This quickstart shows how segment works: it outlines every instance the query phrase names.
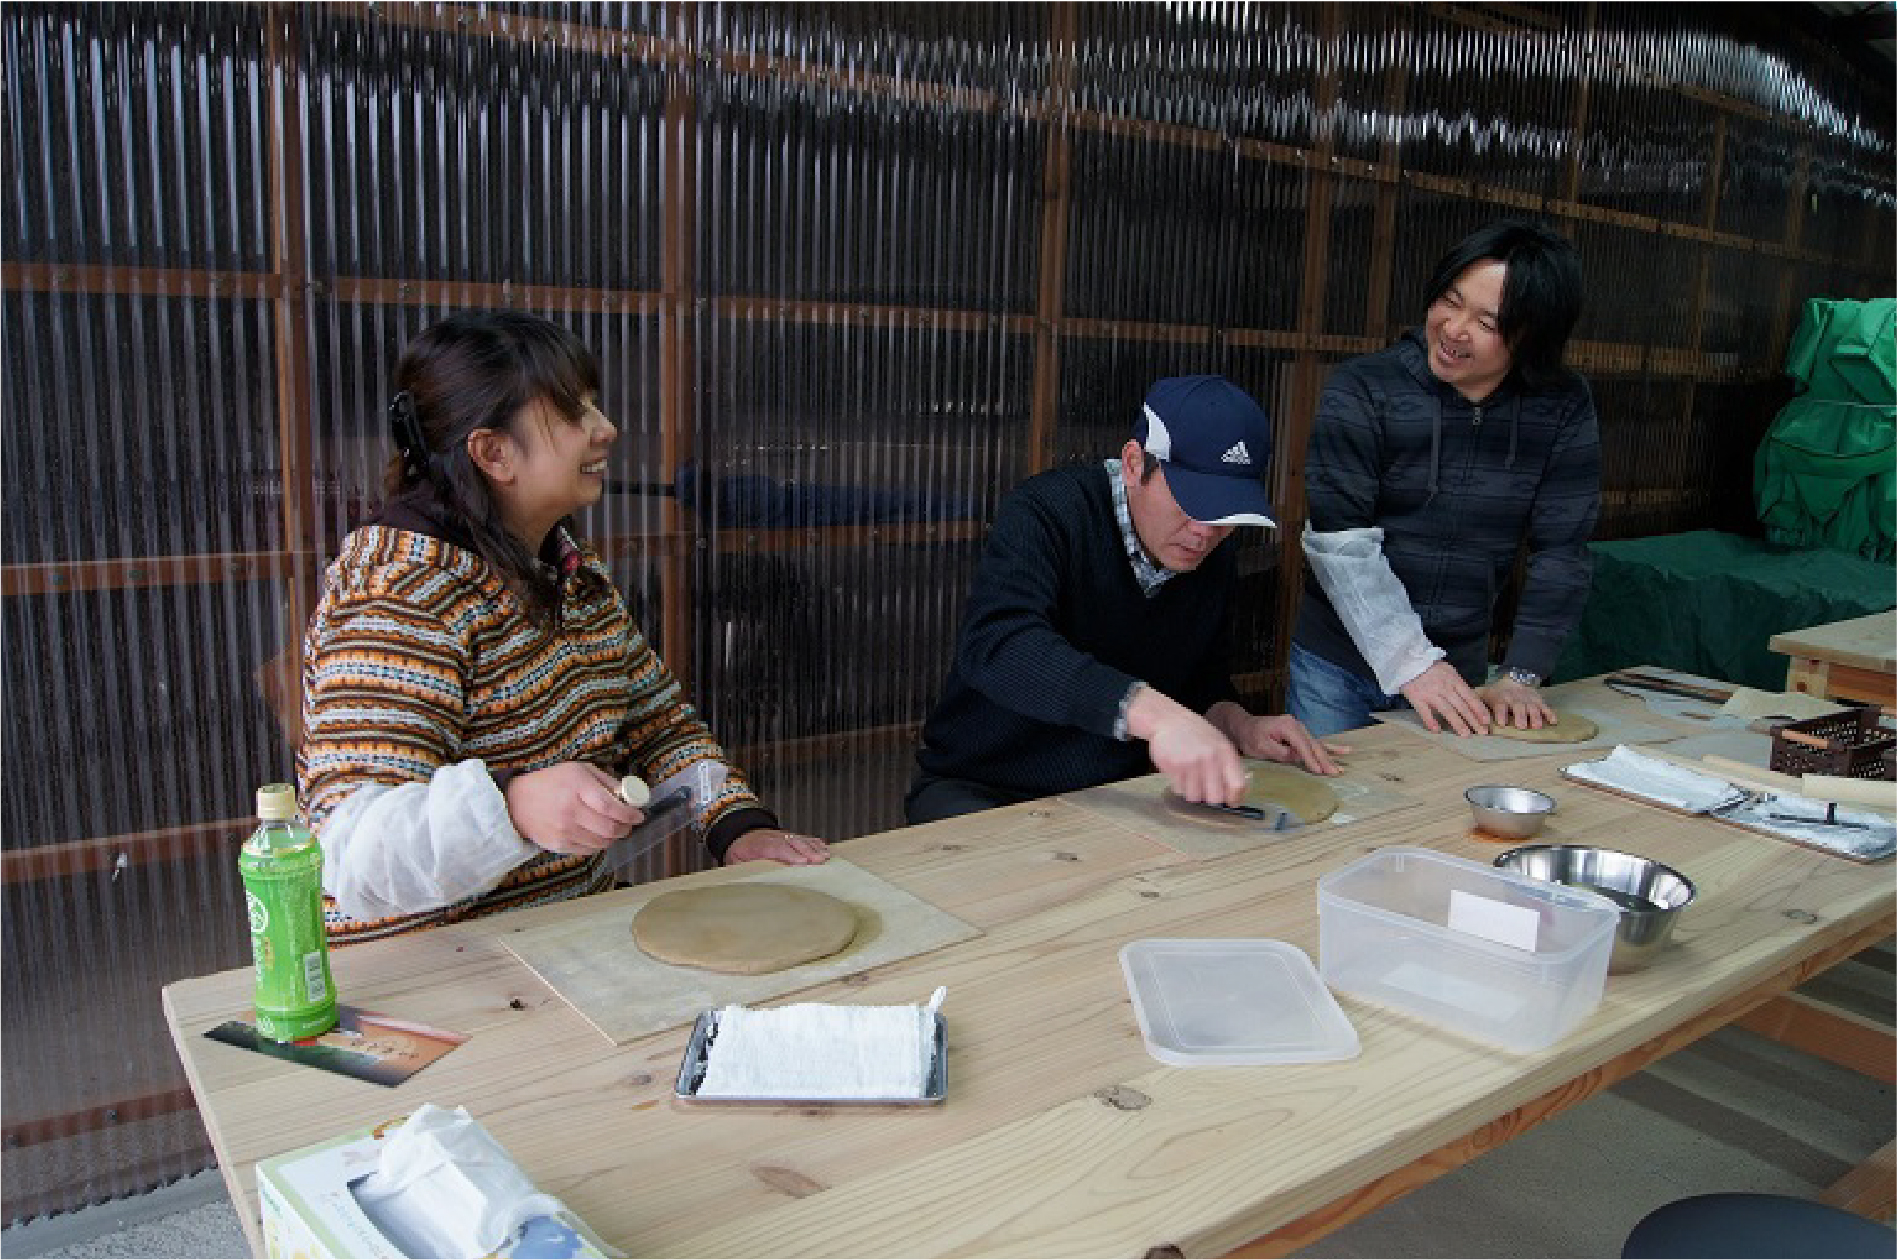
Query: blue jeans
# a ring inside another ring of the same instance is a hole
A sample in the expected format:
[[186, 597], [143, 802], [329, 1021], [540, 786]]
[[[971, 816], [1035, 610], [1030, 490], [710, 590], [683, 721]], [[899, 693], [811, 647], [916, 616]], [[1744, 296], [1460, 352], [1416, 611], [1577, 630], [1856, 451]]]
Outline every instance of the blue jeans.
[[1401, 707], [1408, 703], [1400, 696], [1384, 693], [1373, 679], [1361, 677], [1294, 643], [1289, 652], [1287, 691], [1287, 710], [1319, 738], [1369, 725], [1371, 712]]

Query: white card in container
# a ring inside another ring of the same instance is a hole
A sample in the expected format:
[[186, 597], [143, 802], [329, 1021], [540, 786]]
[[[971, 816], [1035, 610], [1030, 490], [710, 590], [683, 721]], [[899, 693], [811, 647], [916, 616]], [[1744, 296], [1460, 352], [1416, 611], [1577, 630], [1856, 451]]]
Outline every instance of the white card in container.
[[1461, 890], [1451, 890], [1447, 925], [1450, 929], [1530, 952], [1537, 948], [1540, 917], [1538, 910], [1527, 907], [1513, 906]]

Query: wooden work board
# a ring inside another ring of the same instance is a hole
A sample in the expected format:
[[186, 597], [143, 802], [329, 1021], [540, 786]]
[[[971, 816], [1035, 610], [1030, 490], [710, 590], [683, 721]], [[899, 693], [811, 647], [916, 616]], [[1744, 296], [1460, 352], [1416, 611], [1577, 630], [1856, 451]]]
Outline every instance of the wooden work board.
[[1619, 744], [1649, 745], [1683, 737], [1699, 728], [1658, 714], [1641, 700], [1608, 692], [1591, 682], [1584, 684], [1564, 684], [1548, 688], [1543, 695], [1552, 708], [1594, 720], [1598, 732], [1588, 740], [1562, 744], [1530, 742], [1492, 734], [1460, 736], [1446, 728], [1433, 734], [1425, 729], [1417, 712], [1408, 708], [1372, 713], [1377, 721], [1395, 726], [1469, 760], [1488, 762], [1542, 757], [1554, 753], [1599, 749], [1608, 750]]
[[[501, 935], [502, 943], [615, 1045], [693, 1021], [704, 1010], [728, 1005], [760, 1002], [981, 935], [980, 930], [847, 861], [833, 856], [828, 862], [810, 867], [755, 863], [587, 899], [586, 911]], [[856, 939], [839, 954], [764, 975], [734, 975], [660, 962], [634, 943], [631, 925], [636, 911], [654, 896], [682, 888], [737, 881], [782, 884], [824, 892], [853, 906], [862, 922]]]
[[1329, 818], [1276, 832], [1267, 824], [1222, 819], [1210, 814], [1200, 818], [1167, 805], [1165, 781], [1156, 775], [1106, 784], [1063, 795], [1060, 799], [1187, 856], [1209, 858], [1269, 845], [1283, 845], [1303, 832], [1348, 825], [1379, 814], [1419, 803], [1419, 799], [1400, 790], [1406, 773], [1401, 749], [1374, 749], [1338, 757], [1344, 774], [1322, 780], [1337, 794], [1337, 810]]

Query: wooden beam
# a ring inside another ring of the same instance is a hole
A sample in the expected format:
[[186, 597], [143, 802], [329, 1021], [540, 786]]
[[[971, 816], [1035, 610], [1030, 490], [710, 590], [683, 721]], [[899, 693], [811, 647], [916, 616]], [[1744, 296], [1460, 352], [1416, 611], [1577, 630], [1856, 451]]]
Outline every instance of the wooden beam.
[[255, 826], [255, 818], [245, 817], [89, 839], [13, 848], [0, 853], [0, 883], [5, 885], [112, 870], [116, 872], [132, 866], [196, 859], [207, 856], [235, 862], [237, 847]]
[[1885, 1145], [1819, 1195], [1819, 1201], [1888, 1224], [1897, 1210], [1897, 1141]]
[[986, 332], [999, 327], [1011, 333], [1026, 335], [1036, 330], [1037, 320], [1031, 316], [955, 309], [782, 299], [771, 297], [727, 296], [708, 300], [707, 306], [716, 317], [738, 320], [881, 328], [902, 327], [935, 330]]
[[1801, 993], [1787, 993], [1760, 1006], [1735, 1021], [1738, 1026], [1785, 1045], [1888, 1084], [1897, 1084], [1897, 1036], [1889, 1025]]
[[298, 561], [313, 565], [313, 557], [301, 557], [290, 551], [219, 553], [79, 562], [0, 565], [0, 594], [7, 597], [92, 590], [115, 590], [291, 578], [300, 571]]
[[7, 261], [0, 265], [0, 287], [11, 292], [73, 293], [227, 300], [275, 300], [280, 294], [282, 279], [273, 273], [87, 264]]
[[806, 764], [834, 758], [848, 762], [868, 752], [895, 747], [913, 746], [919, 737], [921, 726], [919, 721], [846, 731], [833, 734], [792, 739], [726, 750], [734, 763], [747, 769], [757, 766], [780, 766]]
[[910, 544], [981, 539], [986, 531], [985, 523], [978, 521], [938, 521], [751, 530], [725, 529], [715, 535], [717, 549], [723, 553], [754, 552], [779, 552], [811, 547], [831, 548], [875, 544]]
[[663, 295], [643, 290], [603, 289], [439, 279], [400, 279], [346, 276], [337, 278], [327, 286], [313, 285], [339, 302], [390, 306], [471, 307], [643, 315], [656, 315], [663, 309]]
[[196, 1104], [189, 1087], [179, 1088], [103, 1103], [72, 1111], [8, 1123], [4, 1129], [4, 1148], [11, 1150], [96, 1131], [113, 1126], [194, 1109]]

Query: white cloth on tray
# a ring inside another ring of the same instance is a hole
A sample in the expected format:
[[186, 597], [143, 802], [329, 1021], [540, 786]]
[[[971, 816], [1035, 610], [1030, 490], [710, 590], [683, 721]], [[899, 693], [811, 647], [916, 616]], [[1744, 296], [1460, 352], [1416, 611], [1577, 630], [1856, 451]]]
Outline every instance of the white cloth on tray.
[[805, 1003], [758, 1010], [736, 1005], [720, 1008], [697, 1097], [815, 1099], [913, 1099], [922, 1097], [934, 1057], [936, 1005], [858, 1006]]

